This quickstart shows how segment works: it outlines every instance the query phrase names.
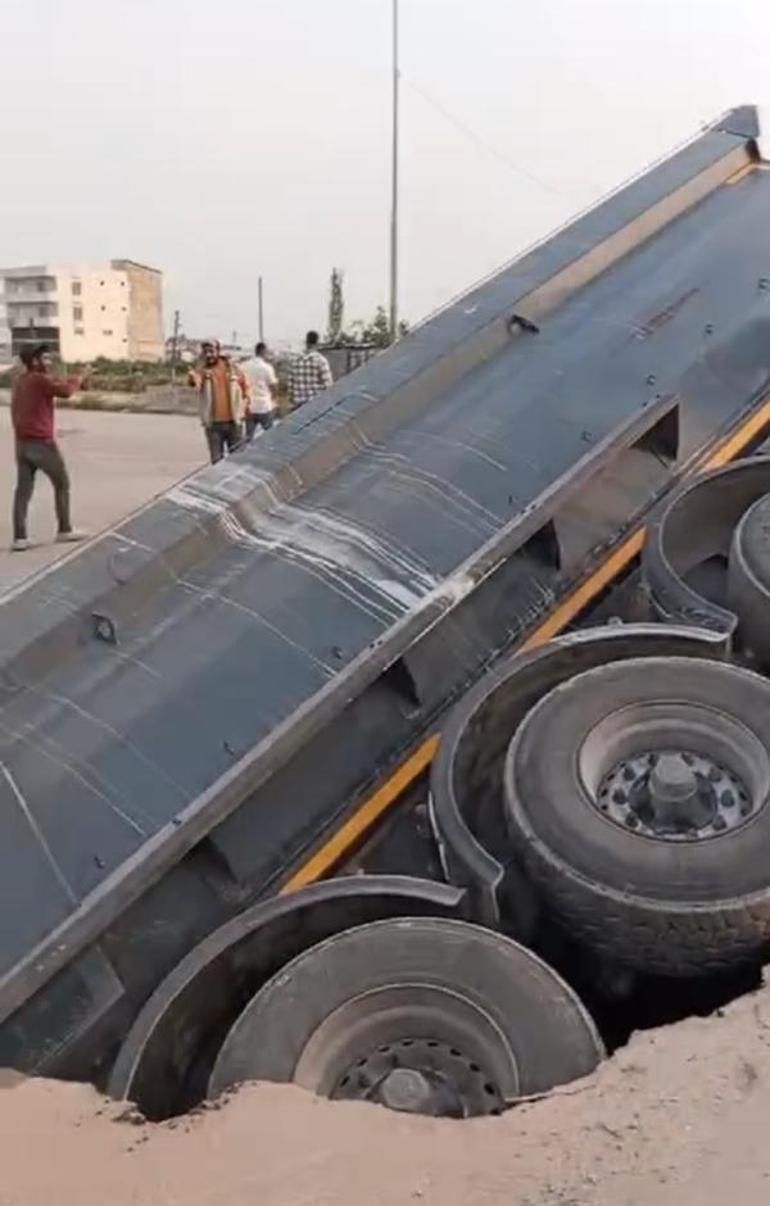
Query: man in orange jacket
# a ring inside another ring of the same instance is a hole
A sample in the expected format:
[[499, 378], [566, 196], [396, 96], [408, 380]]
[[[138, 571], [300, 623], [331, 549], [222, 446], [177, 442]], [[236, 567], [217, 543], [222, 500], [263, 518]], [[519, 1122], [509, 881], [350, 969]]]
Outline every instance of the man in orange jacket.
[[189, 373], [189, 383], [199, 393], [199, 414], [206, 436], [211, 462], [216, 463], [239, 447], [243, 439], [243, 420], [249, 397], [249, 385], [244, 373], [222, 354], [219, 340], [209, 340], [202, 344], [202, 363]]

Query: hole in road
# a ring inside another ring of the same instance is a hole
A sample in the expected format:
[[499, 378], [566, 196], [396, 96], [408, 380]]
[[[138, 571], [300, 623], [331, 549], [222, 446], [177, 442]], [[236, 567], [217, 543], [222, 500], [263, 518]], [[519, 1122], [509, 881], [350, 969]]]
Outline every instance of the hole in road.
[[626, 1045], [636, 1032], [665, 1027], [692, 1017], [709, 1017], [741, 997], [756, 991], [762, 986], [762, 967], [759, 961], [722, 974], [699, 978], [674, 978], [641, 974], [632, 978], [622, 971], [602, 968], [581, 947], [546, 924], [542, 928], [535, 946], [538, 952], [575, 990], [593, 1018], [609, 1055]]

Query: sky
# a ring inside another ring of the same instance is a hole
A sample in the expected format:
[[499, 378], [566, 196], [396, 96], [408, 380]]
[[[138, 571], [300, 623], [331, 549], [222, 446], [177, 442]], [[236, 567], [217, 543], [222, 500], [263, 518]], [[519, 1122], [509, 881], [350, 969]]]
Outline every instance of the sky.
[[[345, 274], [346, 321], [366, 318], [387, 299], [390, 186], [390, 0], [0, 0], [0, 264], [101, 262], [121, 256], [163, 269], [167, 328], [177, 308], [187, 335], [252, 340], [257, 330], [257, 279], [264, 277], [266, 336], [275, 343], [297, 340], [308, 327], [325, 327], [330, 270], [338, 266]], [[413, 323], [439, 307], [735, 104], [770, 101], [770, 2], [760, 0], [400, 0], [402, 80], [400, 310]]]

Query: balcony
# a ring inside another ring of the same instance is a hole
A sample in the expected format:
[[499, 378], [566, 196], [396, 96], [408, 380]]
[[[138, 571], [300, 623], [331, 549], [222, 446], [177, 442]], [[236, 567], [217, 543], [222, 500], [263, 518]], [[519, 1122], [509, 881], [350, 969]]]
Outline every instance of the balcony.
[[57, 295], [57, 282], [55, 277], [29, 278], [16, 278], [6, 277], [4, 284], [4, 296], [7, 304], [41, 304], [49, 301]]
[[56, 302], [26, 302], [15, 299], [6, 301], [5, 308], [8, 326], [12, 328], [42, 325], [43, 326], [59, 325], [59, 308]]

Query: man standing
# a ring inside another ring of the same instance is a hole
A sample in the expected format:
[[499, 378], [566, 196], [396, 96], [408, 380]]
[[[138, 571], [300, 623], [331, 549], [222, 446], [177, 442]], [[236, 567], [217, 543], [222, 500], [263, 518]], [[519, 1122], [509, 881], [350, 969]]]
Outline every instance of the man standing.
[[306, 337], [305, 352], [297, 358], [292, 366], [289, 387], [290, 402], [292, 409], [304, 405], [333, 384], [331, 369], [328, 361], [318, 349], [320, 335], [315, 331], [309, 331]]
[[242, 367], [250, 387], [250, 396], [246, 419], [246, 440], [252, 441], [257, 425], [266, 431], [273, 426], [275, 415], [275, 400], [278, 384], [277, 376], [273, 367], [266, 357], [267, 350], [265, 344], [261, 342], [255, 346], [255, 356], [244, 363]]
[[211, 462], [216, 463], [222, 459], [226, 451], [231, 454], [241, 444], [243, 436], [242, 426], [246, 402], [248, 398], [248, 383], [243, 373], [222, 355], [220, 341], [210, 340], [202, 344], [202, 364], [189, 374], [189, 384], [199, 392], [199, 414], [206, 436]]
[[62, 379], [51, 375], [52, 359], [44, 344], [22, 351], [20, 358], [25, 370], [13, 385], [11, 411], [16, 447], [17, 480], [13, 503], [13, 551], [26, 551], [30, 546], [27, 527], [27, 517], [37, 471], [42, 471], [53, 484], [57, 524], [57, 541], [63, 543], [79, 542], [85, 538], [85, 533], [73, 530], [70, 515], [70, 484], [66, 466], [55, 439], [55, 398], [67, 399], [79, 391], [87, 375]]

